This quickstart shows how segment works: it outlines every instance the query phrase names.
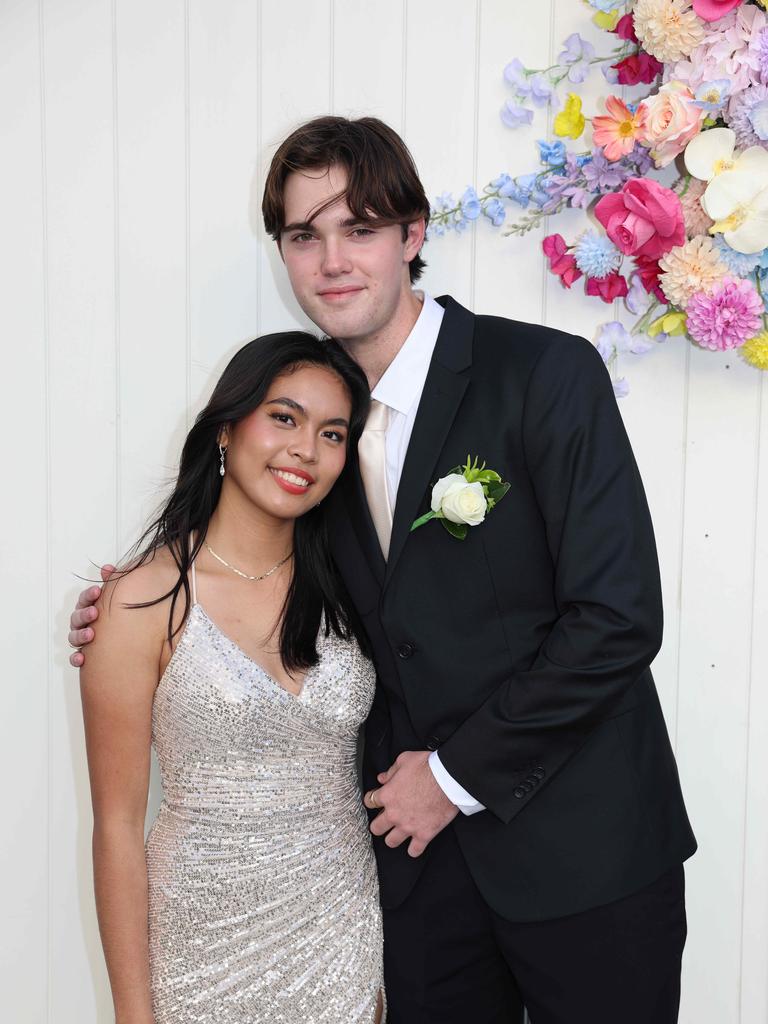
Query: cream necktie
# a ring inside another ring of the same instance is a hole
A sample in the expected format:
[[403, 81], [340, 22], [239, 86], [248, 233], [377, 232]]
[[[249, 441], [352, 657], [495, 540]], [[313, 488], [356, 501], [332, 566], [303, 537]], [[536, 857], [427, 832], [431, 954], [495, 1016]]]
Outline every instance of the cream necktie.
[[385, 437], [390, 415], [390, 406], [372, 399], [370, 412], [358, 444], [359, 463], [368, 505], [385, 560], [388, 556], [392, 525], [392, 512], [388, 496], [387, 481]]

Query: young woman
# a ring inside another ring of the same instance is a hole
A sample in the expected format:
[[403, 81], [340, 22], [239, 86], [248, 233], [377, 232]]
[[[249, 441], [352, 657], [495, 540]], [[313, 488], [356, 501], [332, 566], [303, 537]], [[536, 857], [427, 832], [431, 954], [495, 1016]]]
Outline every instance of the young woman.
[[[93, 854], [98, 915], [118, 1024], [245, 1024], [295, 1022], [372, 1023], [382, 1018], [382, 950], [376, 872], [356, 776], [356, 737], [372, 701], [375, 677], [360, 629], [327, 555], [323, 504], [365, 422], [369, 398], [364, 374], [336, 345], [299, 332], [259, 338], [236, 353], [186, 439], [175, 489], [100, 602], [100, 627], [80, 675], [94, 815]], [[144, 831], [151, 743], [157, 749], [165, 799], [144, 845]]]

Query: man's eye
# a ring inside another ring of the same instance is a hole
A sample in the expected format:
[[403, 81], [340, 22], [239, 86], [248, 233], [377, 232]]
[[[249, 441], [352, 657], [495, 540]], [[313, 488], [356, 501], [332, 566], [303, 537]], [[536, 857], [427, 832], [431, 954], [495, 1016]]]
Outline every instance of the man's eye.
[[314, 237], [311, 233], [307, 232], [302, 232], [292, 237], [291, 241], [300, 243], [305, 242], [311, 241]]
[[368, 228], [356, 228], [352, 233], [356, 236], [360, 237], [364, 236], [373, 235], [374, 231]]

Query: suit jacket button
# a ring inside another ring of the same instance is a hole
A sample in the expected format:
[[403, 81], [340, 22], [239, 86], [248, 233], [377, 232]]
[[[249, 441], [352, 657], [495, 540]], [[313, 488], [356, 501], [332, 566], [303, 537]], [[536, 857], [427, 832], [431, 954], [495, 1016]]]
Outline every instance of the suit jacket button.
[[533, 775], [539, 780], [544, 778], [546, 773], [544, 768], [541, 766], [537, 766], [533, 771]]
[[436, 751], [440, 745], [441, 741], [439, 737], [433, 735], [428, 738], [426, 745], [426, 749], [432, 751]]
[[407, 642], [400, 645], [397, 650], [397, 653], [400, 658], [405, 660], [410, 658], [415, 653], [415, 649], [413, 645]]
[[518, 799], [522, 799], [526, 794], [525, 788], [524, 790], [522, 786], [517, 786], [513, 791], [513, 796]]

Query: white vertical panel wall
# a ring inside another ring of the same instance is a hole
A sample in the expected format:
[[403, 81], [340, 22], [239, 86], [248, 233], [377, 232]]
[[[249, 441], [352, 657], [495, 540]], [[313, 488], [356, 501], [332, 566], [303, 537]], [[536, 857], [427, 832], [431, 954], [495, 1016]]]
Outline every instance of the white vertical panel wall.
[[[2, 613], [5, 675], [0, 723], [4, 839], [0, 848], [0, 979], [4, 1019], [17, 1024], [89, 1024], [110, 1019], [110, 1003], [91, 898], [89, 801], [76, 677], [66, 664], [66, 618], [91, 564], [114, 558], [131, 540], [172, 471], [186, 427], [231, 352], [256, 334], [307, 322], [291, 296], [275, 247], [264, 235], [259, 208], [265, 168], [277, 142], [297, 121], [325, 112], [380, 115], [405, 135], [431, 195], [534, 167], [534, 140], [547, 130], [544, 112], [532, 127], [512, 134], [497, 118], [506, 93], [500, 70], [514, 56], [545, 67], [570, 31], [590, 31], [579, 0], [548, 0], [532, 7], [509, 0], [177, 0], [3, 0], [0, 4], [0, 109], [5, 158], [0, 163], [0, 302], [7, 488], [2, 510]], [[621, 406], [645, 480], [657, 532], [666, 607], [666, 642], [654, 668], [701, 849], [688, 869], [690, 936], [685, 960], [682, 1020], [687, 1024], [763, 1024], [768, 1017], [768, 814], [768, 629], [768, 413], [765, 381], [734, 357], [706, 354], [674, 341], [619, 369], [630, 376], [633, 391]], [[450, 293], [480, 311], [553, 324], [591, 336], [604, 310], [564, 292], [546, 273], [539, 252], [540, 233], [512, 239], [482, 222], [466, 237], [447, 236], [428, 245], [426, 288]], [[578, 221], [560, 220], [564, 235]]]

